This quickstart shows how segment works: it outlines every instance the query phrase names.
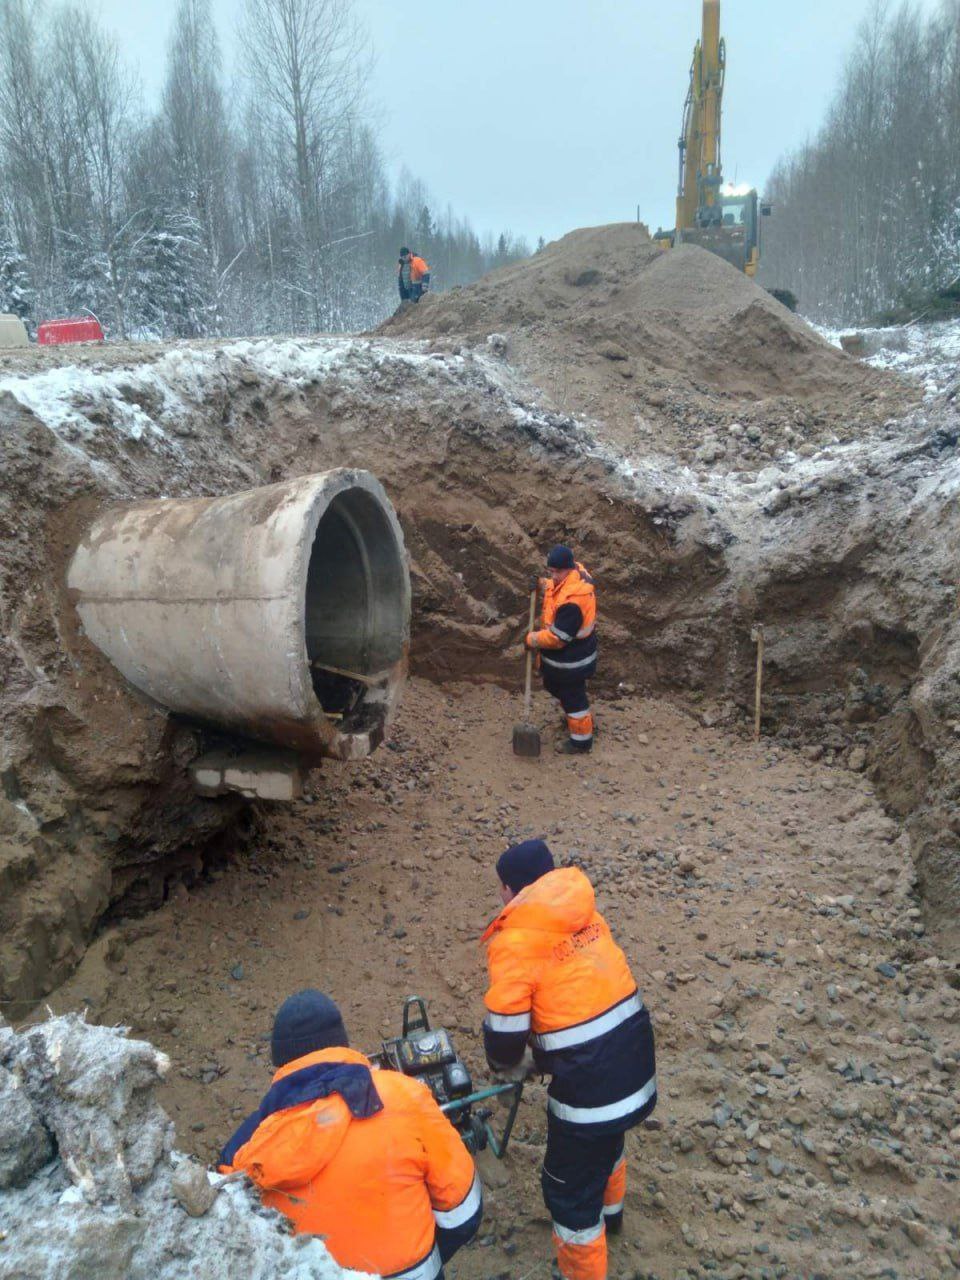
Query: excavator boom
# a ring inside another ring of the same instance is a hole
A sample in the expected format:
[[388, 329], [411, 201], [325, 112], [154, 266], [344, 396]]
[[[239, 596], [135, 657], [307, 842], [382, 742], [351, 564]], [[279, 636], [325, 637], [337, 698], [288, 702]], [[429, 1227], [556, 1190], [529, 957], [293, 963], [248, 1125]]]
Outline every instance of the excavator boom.
[[720, 0], [703, 0], [702, 37], [694, 51], [680, 143], [680, 182], [677, 203], [677, 228], [684, 229], [696, 227], [699, 208], [715, 205], [722, 179], [721, 145], [722, 100], [726, 59], [725, 44], [720, 35]]
[[746, 188], [733, 192], [723, 188], [721, 143], [723, 94], [726, 68], [726, 44], [721, 35], [720, 0], [703, 0], [701, 37], [694, 50], [679, 142], [679, 184], [674, 231], [657, 232], [656, 240], [666, 247], [682, 243], [696, 243], [719, 255], [751, 276], [756, 275], [760, 248], [760, 216], [770, 210], [758, 207], [757, 190]]

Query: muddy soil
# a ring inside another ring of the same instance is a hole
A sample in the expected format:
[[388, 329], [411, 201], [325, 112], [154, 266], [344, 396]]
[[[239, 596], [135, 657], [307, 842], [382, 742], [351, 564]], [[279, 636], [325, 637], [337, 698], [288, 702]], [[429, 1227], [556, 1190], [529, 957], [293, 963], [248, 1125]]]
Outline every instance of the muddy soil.
[[[268, 1036], [273, 1010], [286, 993], [305, 985], [320, 985], [340, 1000], [354, 1044], [369, 1048], [397, 1030], [401, 998], [415, 992], [427, 996], [434, 1020], [449, 1027], [478, 1080], [486, 1079], [478, 1038], [484, 977], [478, 935], [498, 906], [492, 862], [509, 840], [543, 833], [561, 859], [582, 864], [597, 885], [599, 903], [628, 954], [656, 1023], [662, 1101], [651, 1123], [630, 1138], [631, 1179], [624, 1236], [611, 1248], [611, 1277], [830, 1277], [939, 1280], [960, 1270], [956, 1209], [960, 1159], [960, 972], [927, 942], [905, 842], [864, 776], [768, 741], [755, 745], [739, 732], [706, 727], [685, 708], [627, 692], [600, 700], [598, 749], [586, 762], [557, 758], [550, 748], [561, 727], [551, 702], [537, 696], [547, 751], [539, 762], [516, 760], [508, 748], [519, 700], [490, 685], [441, 687], [418, 680], [408, 690], [401, 719], [385, 750], [365, 765], [327, 768], [301, 805], [261, 810], [247, 847], [143, 921], [123, 923], [100, 936], [71, 981], [48, 1000], [55, 1011], [86, 1007], [94, 1020], [125, 1023], [169, 1053], [175, 1064], [163, 1096], [183, 1146], [209, 1162], [236, 1122], [256, 1104], [270, 1076]], [[450, 1269], [457, 1280], [548, 1277], [549, 1225], [539, 1197], [538, 1172], [544, 1141], [543, 1088], [530, 1085], [509, 1157], [502, 1167], [484, 1159], [488, 1209], [481, 1237]]]
[[425, 297], [417, 306], [406, 305], [379, 328], [379, 334], [428, 338], [436, 348], [489, 343], [545, 392], [552, 407], [587, 416], [606, 439], [627, 453], [660, 453], [701, 466], [757, 468], [794, 451], [805, 454], [828, 442], [861, 438], [917, 401], [918, 387], [845, 356], [735, 268], [699, 247], [687, 245], [668, 252], [655, 247], [642, 223], [625, 223], [575, 230], [527, 260], [495, 271], [472, 285]]

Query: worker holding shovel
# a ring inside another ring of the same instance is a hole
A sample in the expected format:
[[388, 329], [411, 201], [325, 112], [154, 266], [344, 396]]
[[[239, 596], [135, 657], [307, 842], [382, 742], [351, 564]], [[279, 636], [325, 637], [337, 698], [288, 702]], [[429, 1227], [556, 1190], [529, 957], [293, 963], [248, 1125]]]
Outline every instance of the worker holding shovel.
[[570, 547], [559, 545], [552, 548], [547, 558], [548, 579], [542, 581], [545, 586], [540, 630], [530, 630], [525, 639], [526, 648], [539, 652], [544, 689], [561, 703], [566, 716], [568, 736], [556, 749], [563, 754], [579, 755], [592, 751], [594, 728], [586, 681], [595, 674], [597, 665], [596, 598], [594, 581], [583, 565], [577, 562]]

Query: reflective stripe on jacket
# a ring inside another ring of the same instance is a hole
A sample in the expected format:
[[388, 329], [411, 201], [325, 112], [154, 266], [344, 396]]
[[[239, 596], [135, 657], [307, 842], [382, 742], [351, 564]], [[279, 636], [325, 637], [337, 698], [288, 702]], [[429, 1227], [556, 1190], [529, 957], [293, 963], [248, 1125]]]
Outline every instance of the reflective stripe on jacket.
[[490, 986], [485, 998], [484, 1043], [491, 1066], [508, 1067], [519, 1061], [529, 1039], [539, 1069], [552, 1076], [547, 1107], [559, 1123], [598, 1134], [627, 1130], [652, 1111], [656, 1101], [654, 1045], [650, 1020], [625, 957], [596, 908], [593, 887], [578, 868], [561, 868], [548, 873], [517, 895], [487, 929], [483, 937], [487, 947]]
[[585, 678], [594, 674], [597, 652], [595, 583], [583, 565], [579, 563], [559, 584], [547, 579], [543, 603], [541, 629], [534, 633], [534, 644], [541, 652], [541, 660], [545, 669], [559, 674]]
[[439, 1274], [444, 1260], [475, 1234], [482, 1216], [482, 1193], [473, 1162], [462, 1141], [423, 1083], [392, 1071], [372, 1071], [364, 1055], [343, 1047], [308, 1054], [279, 1069], [258, 1113], [240, 1131], [245, 1140], [235, 1151], [225, 1148], [222, 1170], [243, 1169], [260, 1188], [264, 1203], [288, 1216], [298, 1233], [322, 1234], [334, 1259], [344, 1267], [405, 1280], [431, 1280]]

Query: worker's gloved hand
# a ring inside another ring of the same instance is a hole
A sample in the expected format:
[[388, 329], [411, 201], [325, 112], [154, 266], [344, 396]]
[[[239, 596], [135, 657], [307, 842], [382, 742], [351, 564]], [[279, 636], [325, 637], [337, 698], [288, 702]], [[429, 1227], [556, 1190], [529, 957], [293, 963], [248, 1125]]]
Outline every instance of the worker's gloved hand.
[[537, 650], [539, 646], [536, 632], [528, 632], [524, 640], [525, 648], [533, 650]]
[[503, 1083], [522, 1082], [539, 1072], [529, 1046], [524, 1052], [524, 1056], [518, 1064], [510, 1068], [493, 1067], [493, 1078], [496, 1083]]
[[535, 575], [531, 577], [528, 588], [532, 592], [539, 591], [540, 585], [540, 580], [539, 576]]

